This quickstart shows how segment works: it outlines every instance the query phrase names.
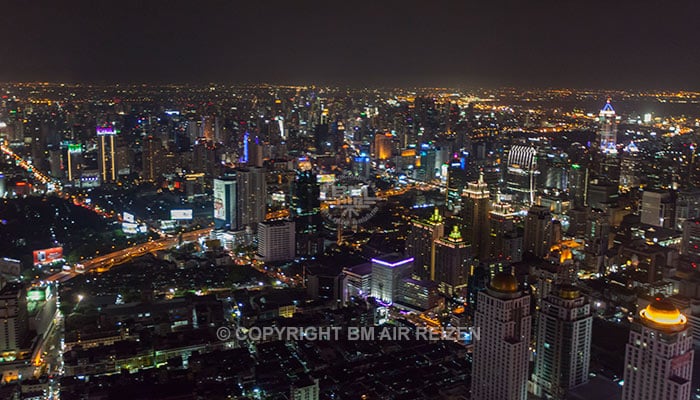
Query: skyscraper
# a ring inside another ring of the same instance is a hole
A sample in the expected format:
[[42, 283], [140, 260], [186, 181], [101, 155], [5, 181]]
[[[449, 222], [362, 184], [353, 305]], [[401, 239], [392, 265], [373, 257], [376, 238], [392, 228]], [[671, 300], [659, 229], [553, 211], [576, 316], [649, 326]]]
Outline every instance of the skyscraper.
[[686, 317], [670, 301], [657, 299], [640, 311], [631, 328], [626, 351], [622, 400], [638, 400], [642, 399], [665, 400], [689, 400], [691, 395], [691, 384], [694, 352], [691, 330]]
[[228, 229], [237, 230], [240, 228], [238, 210], [238, 199], [237, 182], [234, 176], [228, 176], [214, 179], [213, 186], [214, 220], [216, 229]]
[[473, 400], [527, 400], [528, 364], [531, 324], [530, 305], [530, 296], [521, 292], [516, 277], [507, 273], [502, 272], [495, 275], [487, 289], [479, 293], [475, 318], [475, 326], [480, 328], [480, 338], [475, 343], [473, 358], [471, 391]]
[[142, 159], [142, 171], [143, 179], [152, 182], [158, 180], [162, 174], [164, 165], [164, 160], [163, 156], [164, 150], [162, 143], [162, 141], [158, 138], [151, 137], [146, 138], [143, 142]]
[[414, 264], [415, 274], [422, 279], [435, 280], [435, 241], [444, 235], [444, 227], [443, 218], [436, 207], [433, 213], [427, 220], [417, 219], [411, 221], [411, 227], [406, 239], [406, 252], [415, 259]]
[[524, 244], [524, 249], [538, 257], [545, 257], [554, 241], [552, 239], [553, 224], [552, 216], [548, 208], [538, 205], [533, 205], [529, 210], [525, 221]]
[[264, 221], [267, 213], [267, 194], [265, 176], [265, 170], [257, 167], [252, 167], [247, 169], [241, 169], [236, 171], [236, 175], [238, 194], [238, 200], [240, 215], [240, 226], [257, 226], [257, 223]]
[[608, 99], [604, 107], [600, 110], [599, 115], [600, 131], [599, 129], [600, 150], [604, 153], [617, 153], [616, 144], [617, 126], [615, 110], [611, 107], [610, 99]]
[[641, 223], [669, 229], [675, 228], [675, 196], [673, 192], [665, 191], [644, 190], [642, 197]]
[[543, 301], [538, 315], [537, 336], [537, 347], [533, 377], [535, 394], [550, 399], [566, 399], [567, 391], [588, 382], [589, 371], [592, 323], [592, 319], [590, 305], [587, 300], [576, 287], [564, 285], [556, 288]]
[[490, 197], [488, 186], [484, 181], [483, 177], [483, 173], [481, 173], [478, 181], [469, 183], [462, 195], [462, 207], [461, 212], [467, 240], [472, 246], [474, 255], [481, 260], [488, 258], [489, 254], [489, 219]]
[[537, 152], [535, 148], [530, 146], [514, 145], [510, 150], [508, 155], [506, 175], [507, 191], [513, 195], [516, 201], [530, 204], [534, 204], [536, 181], [536, 177], [539, 173], [537, 166]]
[[435, 241], [435, 281], [439, 286], [440, 292], [453, 296], [457, 296], [466, 297], [467, 286], [471, 268], [470, 255], [470, 250], [471, 246], [462, 238], [459, 227], [455, 225], [451, 233], [446, 237], [440, 238]]
[[117, 179], [117, 169], [115, 153], [116, 151], [116, 130], [112, 127], [102, 127], [98, 126], [96, 129], [98, 142], [98, 166], [102, 182], [115, 182]]

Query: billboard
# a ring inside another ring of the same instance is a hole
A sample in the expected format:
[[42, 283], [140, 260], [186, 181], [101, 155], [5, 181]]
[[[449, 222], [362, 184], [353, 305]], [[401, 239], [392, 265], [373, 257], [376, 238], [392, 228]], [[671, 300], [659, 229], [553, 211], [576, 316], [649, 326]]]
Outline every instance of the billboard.
[[193, 217], [193, 210], [191, 209], [175, 209], [170, 211], [170, 219], [173, 220], [191, 220]]
[[225, 196], [226, 186], [226, 182], [221, 180], [215, 179], [214, 182], [213, 196], [214, 198], [214, 219], [226, 221], [226, 200]]
[[27, 300], [30, 301], [45, 301], [48, 296], [47, 295], [48, 291], [48, 287], [33, 287], [27, 291]]
[[122, 229], [124, 233], [130, 235], [134, 235], [138, 234], [138, 224], [131, 222], [123, 222], [122, 225]]
[[35, 266], [53, 263], [59, 261], [63, 260], [63, 247], [56, 247], [52, 248], [33, 251], [33, 261]]
[[334, 174], [320, 174], [318, 175], [317, 176], [317, 183], [333, 183], [337, 180]]
[[96, 129], [96, 133], [101, 136], [104, 135], [116, 135], [117, 133], [116, 129], [113, 127], [105, 127], [97, 126]]
[[82, 151], [82, 145], [80, 144], [69, 144], [68, 147], [68, 152], [71, 153], [81, 153]]
[[132, 214], [127, 212], [123, 212], [123, 221], [129, 223], [135, 223], [135, 216]]

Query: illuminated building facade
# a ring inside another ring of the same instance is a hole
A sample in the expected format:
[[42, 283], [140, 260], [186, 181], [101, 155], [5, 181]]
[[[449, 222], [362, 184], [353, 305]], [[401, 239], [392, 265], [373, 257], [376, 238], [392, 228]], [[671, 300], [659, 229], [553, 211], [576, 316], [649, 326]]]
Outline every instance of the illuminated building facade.
[[451, 233], [446, 237], [440, 238], [435, 241], [435, 281], [439, 286], [441, 292], [451, 296], [456, 296], [465, 297], [469, 278], [472, 266], [470, 261], [470, 252], [471, 248], [470, 244], [463, 239], [458, 226], [455, 225]]
[[525, 204], [533, 204], [535, 196], [537, 176], [539, 172], [537, 168], [537, 152], [535, 148], [530, 146], [514, 145], [510, 150], [508, 154], [506, 177], [506, 191], [514, 196], [514, 199]]
[[475, 317], [475, 326], [480, 328], [480, 339], [475, 342], [473, 357], [471, 399], [476, 400], [527, 400], [529, 346], [531, 334], [530, 296], [522, 293], [515, 276], [502, 272], [495, 275], [487, 289], [479, 292]]
[[98, 144], [98, 165], [100, 176], [102, 182], [116, 182], [117, 178], [116, 151], [116, 139], [117, 131], [112, 127], [98, 127], [96, 128]]
[[396, 253], [391, 253], [371, 259], [372, 267], [371, 285], [372, 285], [371, 295], [381, 301], [389, 303], [399, 300], [402, 282], [405, 279], [410, 278], [413, 270], [414, 257], [405, 257]]
[[464, 224], [466, 240], [472, 245], [474, 255], [481, 260], [487, 259], [489, 252], [489, 236], [488, 238], [489, 226], [490, 192], [487, 185], [484, 181], [482, 172], [477, 182], [471, 182], [463, 192], [462, 197], [462, 207], [461, 211], [463, 224]]
[[652, 399], [657, 400], [689, 400], [691, 396], [691, 384], [694, 352], [691, 328], [686, 317], [668, 300], [657, 299], [640, 311], [631, 328], [626, 351], [622, 400]]
[[617, 153], [616, 145], [617, 129], [616, 114], [609, 100], [608, 100], [604, 107], [600, 110], [599, 115], [600, 131], [599, 129], [600, 150], [604, 153]]

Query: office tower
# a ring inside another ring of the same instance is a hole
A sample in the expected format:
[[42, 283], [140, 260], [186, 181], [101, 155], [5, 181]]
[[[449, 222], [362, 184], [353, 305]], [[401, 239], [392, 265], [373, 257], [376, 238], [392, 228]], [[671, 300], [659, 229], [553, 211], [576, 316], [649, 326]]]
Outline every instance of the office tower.
[[116, 149], [116, 130], [112, 127], [100, 127], [96, 127], [98, 143], [98, 168], [102, 182], [115, 182], [117, 179], [117, 169], [115, 153]]
[[471, 245], [462, 238], [459, 227], [455, 225], [451, 233], [446, 237], [440, 238], [435, 241], [435, 281], [438, 285], [441, 292], [451, 296], [460, 297], [466, 297], [469, 277], [472, 266], [470, 254]]
[[408, 232], [406, 240], [406, 252], [416, 260], [414, 262], [415, 274], [421, 279], [435, 280], [435, 248], [434, 241], [444, 236], [444, 227], [443, 218], [436, 207], [433, 213], [427, 220], [415, 219], [411, 221], [410, 231]]
[[28, 346], [28, 333], [29, 327], [27, 311], [26, 291], [22, 284], [18, 282], [9, 282], [0, 291], [0, 327], [0, 352], [16, 352]]
[[441, 302], [441, 297], [439, 293], [438, 286], [435, 282], [423, 280], [418, 280], [410, 278], [406, 278], [400, 281], [400, 285], [398, 303], [409, 306], [414, 309], [425, 310], [435, 309]]
[[589, 184], [587, 194], [586, 205], [592, 208], [599, 209], [603, 209], [610, 205], [614, 205], [618, 203], [619, 199], [618, 186], [614, 184], [601, 182], [596, 180], [594, 183]]
[[542, 258], [546, 256], [550, 249], [551, 245], [555, 243], [552, 236], [553, 230], [553, 221], [552, 216], [548, 208], [534, 204], [528, 211], [525, 221], [524, 244], [524, 250], [529, 252], [538, 257]]
[[675, 227], [675, 193], [668, 191], [659, 191], [645, 190], [642, 196], [641, 223], [663, 228], [672, 229]]
[[161, 139], [150, 136], [143, 141], [142, 154], [142, 175], [144, 180], [155, 182], [161, 177], [164, 170], [164, 152], [165, 154]]
[[344, 287], [344, 295], [343, 298], [345, 303], [352, 297], [364, 298], [371, 294], [372, 263], [365, 263], [349, 267], [343, 269], [344, 279], [345, 284]]
[[670, 301], [657, 299], [640, 311], [631, 326], [629, 340], [626, 346], [626, 351], [622, 400], [639, 400], [643, 399], [664, 400], [689, 400], [691, 395], [691, 384], [694, 352], [691, 328], [686, 318]]
[[592, 316], [589, 302], [576, 287], [564, 285], [557, 288], [545, 298], [538, 313], [537, 336], [537, 348], [533, 378], [534, 384], [534, 394], [549, 399], [565, 400], [569, 390], [588, 382], [592, 328]]
[[401, 281], [412, 276], [414, 257], [406, 257], [396, 253], [390, 253], [372, 259], [372, 273], [371, 282], [372, 286], [371, 295], [379, 300], [387, 303], [391, 303], [399, 299], [401, 287]]
[[584, 238], [585, 242], [584, 249], [586, 269], [591, 272], [600, 272], [603, 267], [604, 257], [609, 247], [610, 225], [608, 213], [600, 209], [591, 209], [587, 219], [586, 229]]
[[509, 152], [508, 157], [506, 175], [506, 191], [514, 196], [514, 200], [527, 204], [533, 204], [536, 190], [536, 177], [539, 173], [537, 166], [537, 152], [535, 148], [529, 146], [513, 145]]
[[234, 175], [215, 179], [214, 178], [213, 187], [214, 215], [215, 229], [224, 229], [239, 230], [241, 226], [238, 207], [238, 198], [237, 181]]
[[681, 254], [688, 257], [691, 261], [696, 263], [700, 262], [700, 219], [694, 219], [692, 220], [685, 220], [683, 227], [683, 234], [681, 244]]
[[478, 181], [469, 183], [462, 195], [462, 205], [461, 214], [464, 226], [466, 239], [472, 246], [473, 254], [480, 260], [485, 260], [489, 254], [489, 219], [490, 197], [488, 186], [484, 181], [483, 177], [483, 173], [481, 173]]
[[82, 169], [82, 144], [69, 144], [68, 146], [66, 160], [67, 160], [66, 167], [66, 176], [69, 182], [73, 182], [80, 179], [80, 172]]
[[509, 204], [503, 203], [493, 203], [492, 209], [489, 213], [489, 258], [494, 261], [517, 262], [522, 261], [523, 247], [523, 237], [514, 224], [514, 218], [515, 214], [513, 209]]
[[265, 170], [257, 167], [253, 167], [246, 169], [240, 169], [236, 171], [236, 175], [240, 216], [240, 226], [251, 226], [255, 227], [260, 222], [264, 221], [267, 213], [267, 195], [265, 175]]
[[258, 253], [264, 262], [288, 261], [294, 259], [295, 255], [295, 223], [290, 221], [269, 221], [258, 223], [258, 230], [257, 234], [258, 246]]
[[374, 155], [376, 159], [382, 161], [390, 159], [392, 154], [392, 135], [389, 133], [376, 133], [374, 140]]
[[588, 186], [588, 168], [577, 164], [572, 164], [569, 174], [568, 185], [569, 197], [572, 204], [572, 208], [579, 209], [585, 207], [586, 205]]
[[599, 134], [600, 151], [603, 153], [617, 153], [616, 144], [617, 129], [616, 114], [610, 103], [610, 99], [608, 99], [606, 105], [599, 111], [599, 121], [600, 125]]
[[679, 192], [676, 201], [676, 230], [683, 230], [684, 222], [689, 219], [696, 219], [700, 218], [700, 190], [696, 189], [689, 190], [683, 190]]
[[487, 289], [478, 293], [475, 324], [480, 330], [480, 338], [475, 343], [473, 357], [471, 399], [476, 400], [527, 400], [528, 365], [531, 323], [530, 306], [530, 296], [521, 292], [516, 278], [508, 273], [500, 272], [495, 275]]
[[644, 160], [636, 145], [632, 142], [627, 146], [626, 146], [620, 160], [620, 179], [619, 183], [620, 191], [626, 192], [639, 187], [642, 182], [641, 178], [643, 175], [642, 168], [642, 164]]

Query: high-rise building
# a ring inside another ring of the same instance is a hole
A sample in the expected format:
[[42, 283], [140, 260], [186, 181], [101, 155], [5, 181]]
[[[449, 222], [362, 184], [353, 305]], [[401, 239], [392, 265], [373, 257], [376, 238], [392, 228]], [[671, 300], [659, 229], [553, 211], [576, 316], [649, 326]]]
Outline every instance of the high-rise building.
[[267, 193], [265, 175], [265, 170], [257, 167], [252, 167], [247, 169], [240, 169], [236, 171], [236, 175], [238, 194], [238, 202], [240, 214], [240, 222], [241, 226], [257, 226], [257, 223], [264, 221], [267, 213]]
[[295, 223], [290, 221], [269, 221], [258, 223], [258, 230], [257, 234], [258, 246], [258, 253], [264, 262], [272, 262], [293, 260], [295, 256]]
[[387, 160], [391, 158], [392, 152], [392, 135], [389, 133], [376, 133], [374, 141], [374, 154], [376, 159], [381, 160]]
[[28, 332], [29, 330], [27, 310], [26, 291], [21, 283], [13, 282], [6, 284], [0, 291], [0, 352], [16, 352], [26, 347], [28, 343]]
[[291, 386], [290, 400], [318, 400], [320, 393], [319, 387], [319, 383], [318, 379], [313, 379], [306, 377], [296, 382]]
[[492, 209], [489, 213], [489, 253], [489, 259], [499, 262], [518, 262], [522, 261], [523, 249], [523, 238], [521, 233], [517, 229], [514, 223], [514, 211], [510, 205], [505, 203], [493, 203]]
[[117, 176], [116, 149], [116, 139], [117, 131], [112, 127], [101, 127], [99, 125], [96, 129], [97, 133], [98, 149], [98, 167], [100, 174], [101, 182], [114, 182], [117, 180]]
[[441, 292], [451, 296], [462, 297], [466, 297], [469, 278], [472, 266], [470, 254], [470, 244], [463, 239], [458, 226], [455, 225], [451, 233], [446, 237], [440, 238], [435, 241], [435, 280]]
[[544, 398], [562, 400], [566, 399], [569, 390], [584, 384], [588, 382], [589, 374], [590, 354], [592, 330], [592, 318], [590, 304], [576, 287], [565, 285], [557, 287], [545, 298], [538, 313], [536, 358], [533, 377], [534, 394]]
[[487, 289], [479, 293], [475, 318], [475, 326], [480, 328], [480, 338], [475, 343], [473, 356], [471, 398], [475, 400], [527, 400], [529, 346], [531, 333], [530, 296], [520, 291], [516, 278], [510, 274], [501, 272], [495, 275]]
[[552, 215], [548, 208], [538, 205], [533, 205], [529, 210], [525, 221], [524, 244], [524, 249], [536, 256], [542, 258], [546, 256], [552, 244], [556, 242], [552, 237], [553, 227], [553, 222]]
[[512, 194], [515, 200], [527, 204], [533, 204], [535, 199], [536, 185], [536, 178], [539, 173], [537, 166], [537, 152], [534, 147], [518, 145], [513, 145], [508, 154], [506, 177], [506, 189], [508, 193]]
[[668, 300], [657, 299], [640, 311], [631, 328], [626, 351], [622, 400], [638, 400], [642, 399], [665, 400], [689, 400], [691, 396], [691, 384], [694, 352], [691, 329], [686, 317]]
[[599, 115], [600, 131], [599, 129], [600, 150], [604, 153], [617, 153], [616, 145], [617, 129], [616, 113], [612, 107], [609, 98], [604, 107], [600, 110]]
[[578, 209], [585, 207], [586, 203], [588, 187], [588, 174], [589, 176], [588, 168], [579, 164], [572, 164], [569, 174], [568, 185], [569, 196], [572, 203], [572, 207]]
[[443, 218], [436, 207], [433, 213], [427, 220], [417, 219], [411, 221], [410, 231], [407, 235], [406, 242], [406, 252], [415, 259], [413, 264], [415, 269], [415, 274], [422, 279], [435, 280], [435, 241], [444, 235], [444, 225]]
[[164, 165], [164, 148], [160, 139], [150, 136], [143, 141], [142, 160], [142, 171], [143, 179], [152, 182], [157, 181], [161, 176], [164, 171], [163, 169]]
[[700, 262], [700, 219], [694, 219], [692, 220], [685, 220], [683, 227], [683, 234], [681, 244], [681, 254], [689, 258], [693, 262], [697, 263]]
[[675, 197], [674, 193], [667, 191], [661, 191], [645, 190], [642, 196], [641, 223], [663, 228], [672, 229], [675, 227]]
[[401, 285], [401, 281], [412, 276], [414, 257], [406, 257], [396, 253], [390, 253], [372, 259], [371, 295], [379, 300], [387, 303], [391, 303], [399, 300]]
[[225, 229], [238, 230], [240, 227], [238, 211], [238, 200], [237, 179], [232, 176], [222, 177], [223, 178], [214, 179], [213, 186], [214, 216], [215, 228], [220, 229]]
[[69, 144], [67, 149], [66, 162], [66, 176], [69, 182], [73, 182], [80, 179], [80, 172], [82, 169], [82, 144]]
[[586, 269], [591, 272], [600, 272], [604, 262], [604, 257], [609, 247], [610, 239], [610, 225], [608, 213], [604, 210], [598, 209], [591, 209], [587, 219], [586, 229], [584, 238], [585, 242], [584, 248]]
[[484, 181], [482, 172], [477, 182], [471, 182], [463, 192], [461, 213], [464, 226], [466, 239], [472, 246], [473, 253], [478, 259], [483, 260], [489, 257], [489, 221], [490, 195], [488, 186]]

